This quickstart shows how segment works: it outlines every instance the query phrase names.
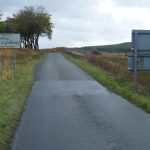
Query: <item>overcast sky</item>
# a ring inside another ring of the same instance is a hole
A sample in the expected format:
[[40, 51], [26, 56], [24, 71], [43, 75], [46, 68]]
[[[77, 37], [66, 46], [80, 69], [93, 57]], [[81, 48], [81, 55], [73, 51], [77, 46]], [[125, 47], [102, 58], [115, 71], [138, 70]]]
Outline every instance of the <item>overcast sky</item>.
[[49, 41], [47, 38], [40, 38], [40, 48], [58, 47], [62, 46], [67, 47], [95, 45], [100, 45], [118, 43], [129, 41], [131, 41], [131, 29], [150, 29], [150, 0], [0, 0], [0, 9], [4, 15], [3, 18], [17, 12], [25, 6], [41, 6], [45, 7], [48, 12], [52, 15], [52, 21], [55, 26], [53, 30], [52, 40]]

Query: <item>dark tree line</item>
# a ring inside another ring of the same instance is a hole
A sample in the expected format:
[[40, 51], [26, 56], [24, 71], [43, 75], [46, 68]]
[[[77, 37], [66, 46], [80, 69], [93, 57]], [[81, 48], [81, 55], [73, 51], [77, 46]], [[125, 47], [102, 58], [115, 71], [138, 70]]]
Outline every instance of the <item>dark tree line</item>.
[[30, 7], [26, 7], [22, 10], [21, 10], [17, 13], [15, 15], [14, 13], [12, 18], [8, 18], [4, 21], [1, 21], [0, 24], [0, 32], [3, 33], [20, 33], [20, 47], [24, 48], [28, 48], [39, 49], [39, 43], [38, 45], [39, 37], [42, 36], [47, 36], [50, 40], [52, 35], [52, 31], [53, 25], [51, 19], [51, 15], [48, 14], [44, 7], [39, 7], [35, 8], [31, 6]]

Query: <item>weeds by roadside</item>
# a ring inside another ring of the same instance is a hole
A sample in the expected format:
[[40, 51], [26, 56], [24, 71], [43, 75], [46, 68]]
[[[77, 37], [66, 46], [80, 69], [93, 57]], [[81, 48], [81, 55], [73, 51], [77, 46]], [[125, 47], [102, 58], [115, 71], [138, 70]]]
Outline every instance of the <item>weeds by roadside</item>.
[[[150, 112], [150, 98], [149, 94], [145, 94], [138, 92], [140, 93], [133, 93], [132, 90], [132, 82], [126, 82], [126, 78], [124, 75], [124, 80], [118, 81], [118, 74], [117, 76], [113, 75], [109, 72], [106, 71], [108, 70], [102, 69], [104, 68], [95, 64], [97, 63], [92, 63], [89, 59], [73, 57], [65, 54], [65, 57], [75, 63], [84, 70], [90, 74], [99, 82], [105, 86], [109, 89], [118, 94], [122, 96], [130, 101], [143, 109], [148, 112]], [[119, 70], [118, 73], [119, 75]]]
[[[88, 53], [89, 54], [78, 55], [78, 54], [73, 52], [73, 54], [71, 51], [67, 51], [68, 54], [76, 58], [80, 58], [86, 60], [92, 64], [93, 64], [99, 67], [105, 71], [111, 76], [115, 77], [115, 80], [120, 84], [124, 85], [126, 84], [131, 85], [131, 89], [132, 91], [132, 87], [133, 77], [133, 73], [128, 71], [127, 68], [127, 55], [124, 53], [109, 53], [104, 52], [99, 55], [95, 55]], [[139, 94], [150, 96], [150, 73], [148, 72], [139, 72], [138, 75], [139, 75], [138, 78], [138, 93], [141, 93]]]
[[31, 88], [31, 86], [33, 82], [33, 70], [38, 61], [43, 57], [43, 53], [36, 52], [32, 50], [17, 50], [17, 68], [16, 75], [14, 78], [13, 76], [11, 60], [12, 56], [12, 51], [8, 49], [7, 51], [7, 48], [5, 51], [0, 50], [0, 55], [4, 62], [3, 63], [3, 67], [0, 78], [1, 78], [0, 83], [0, 150], [4, 150], [8, 149], [8, 145], [13, 132], [16, 127], [17, 122], [21, 115], [23, 110], [26, 99]]

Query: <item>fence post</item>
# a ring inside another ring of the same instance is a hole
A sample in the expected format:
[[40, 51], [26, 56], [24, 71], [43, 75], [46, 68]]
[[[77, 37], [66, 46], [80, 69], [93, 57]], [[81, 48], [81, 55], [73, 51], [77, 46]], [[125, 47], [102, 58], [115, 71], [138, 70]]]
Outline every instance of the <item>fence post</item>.
[[16, 75], [16, 49], [14, 47], [13, 52], [13, 74], [15, 78]]

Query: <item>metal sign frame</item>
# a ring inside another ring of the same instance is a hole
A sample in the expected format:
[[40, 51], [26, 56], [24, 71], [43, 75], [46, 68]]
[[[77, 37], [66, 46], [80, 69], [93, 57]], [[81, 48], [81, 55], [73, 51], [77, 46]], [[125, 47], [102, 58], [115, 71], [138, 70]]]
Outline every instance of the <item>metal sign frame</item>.
[[20, 34], [12, 33], [0, 33], [0, 48], [13, 48], [13, 73], [15, 77], [16, 73], [16, 61], [17, 63], [16, 56], [16, 48], [20, 48]]
[[[132, 49], [131, 54], [130, 52], [128, 56], [128, 60], [129, 62], [129, 57], [131, 56], [133, 57], [132, 62], [133, 60], [132, 65], [134, 65], [130, 68], [128, 68], [129, 71], [133, 71], [134, 76], [133, 83], [133, 87], [134, 91], [137, 91], [137, 85], [138, 75], [138, 71], [150, 71], [149, 66], [147, 70], [146, 69], [144, 65], [140, 67], [144, 67], [140, 69], [139, 70], [138, 62], [139, 58], [143, 57], [143, 64], [144, 62], [144, 58], [148, 58], [149, 58], [149, 59], [146, 59], [149, 61], [150, 60], [150, 34], [150, 30], [132, 30]], [[128, 65], [129, 67], [129, 64]]]

